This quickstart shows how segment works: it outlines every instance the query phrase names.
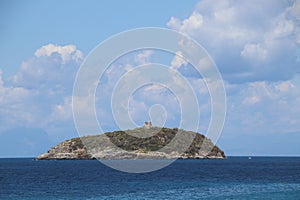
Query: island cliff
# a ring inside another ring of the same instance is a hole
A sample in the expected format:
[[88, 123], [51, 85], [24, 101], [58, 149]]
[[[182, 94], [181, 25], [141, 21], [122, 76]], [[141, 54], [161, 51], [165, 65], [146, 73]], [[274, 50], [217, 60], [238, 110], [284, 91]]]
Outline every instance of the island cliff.
[[[37, 160], [60, 160], [107, 159], [169, 159], [180, 158], [184, 159], [188, 158], [190, 159], [213, 158], [222, 159], [226, 157], [223, 151], [216, 146], [207, 138], [203, 135], [198, 133], [183, 130], [175, 128], [172, 129], [155, 127], [147, 128], [139, 128], [123, 131], [107, 132], [107, 133], [70, 139], [63, 142], [53, 147], [47, 152], [36, 157]], [[176, 146], [180, 147], [183, 145], [185, 138], [193, 137], [192, 143], [184, 153], [172, 150], [168, 151], [168, 149], [160, 152], [160, 149], [168, 145], [179, 131], [183, 135], [183, 139], [177, 141]], [[136, 137], [134, 136], [142, 136], [143, 137]]]

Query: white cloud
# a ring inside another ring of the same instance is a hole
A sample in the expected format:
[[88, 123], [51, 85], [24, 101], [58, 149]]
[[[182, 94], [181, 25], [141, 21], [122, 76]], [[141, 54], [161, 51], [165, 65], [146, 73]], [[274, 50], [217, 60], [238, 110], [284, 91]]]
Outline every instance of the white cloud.
[[288, 8], [288, 10], [289, 14], [293, 16], [295, 18], [299, 20], [300, 20], [300, 11], [299, 13], [300, 9], [300, 2], [299, 0], [295, 0], [292, 5], [292, 6]]
[[36, 57], [47, 56], [51, 56], [51, 55], [56, 53], [60, 55], [62, 59], [62, 62], [63, 64], [71, 60], [80, 61], [83, 59], [83, 53], [77, 49], [75, 45], [70, 45], [62, 46], [51, 44], [47, 44], [49, 45], [42, 46], [40, 49], [36, 50], [35, 55]]
[[260, 60], [265, 60], [267, 56], [268, 53], [266, 49], [261, 46], [261, 44], [246, 44], [241, 52], [241, 56], [249, 59]]
[[200, 79], [190, 78], [189, 80], [192, 86], [196, 93], [196, 94], [200, 94], [202, 99], [204, 96], [204, 95], [208, 94], [209, 90], [208, 92], [207, 86], [204, 80], [205, 79]]
[[300, 131], [300, 117], [298, 113], [300, 112], [300, 84], [294, 81], [267, 82], [263, 81], [233, 85], [227, 85], [228, 90], [227, 93], [228, 110], [227, 115], [227, 131], [232, 132], [241, 132], [251, 134], [283, 133]]
[[[55, 126], [56, 128], [69, 126], [73, 123], [72, 118], [71, 102], [70, 98], [76, 73], [82, 58], [82, 54], [74, 45], [62, 46], [49, 44], [37, 50], [34, 56], [24, 61], [21, 65], [17, 73], [3, 81], [0, 69], [0, 121], [0, 125], [6, 127], [6, 129], [17, 127], [28, 127], [41, 128], [47, 131]], [[51, 135], [56, 134], [55, 131], [51, 131]]]
[[246, 105], [250, 105], [258, 103], [260, 100], [260, 98], [256, 96], [251, 96], [253, 97], [246, 97], [243, 101], [242, 103]]
[[72, 114], [72, 97], [68, 96], [63, 98], [63, 102], [53, 106], [53, 110], [51, 115], [50, 117], [50, 121], [58, 121], [56, 120], [63, 121], [68, 121], [72, 120], [73, 115]]
[[31, 124], [36, 120], [34, 115], [39, 113], [35, 113], [36, 109], [35, 109], [34, 105], [29, 102], [36, 97], [38, 93], [37, 91], [30, 90], [23, 87], [14, 87], [6, 84], [2, 77], [2, 72], [0, 69], [0, 127], [0, 132], [10, 128], [13, 128], [26, 125]]
[[13, 104], [24, 101], [28, 98], [30, 98], [31, 92], [31, 91], [25, 88], [21, 87], [14, 87], [10, 86], [6, 87], [4, 84], [4, 82], [2, 76], [2, 71], [0, 68], [0, 105], [4, 105]]
[[171, 62], [171, 66], [170, 67], [174, 69], [177, 69], [181, 67], [182, 65], [185, 66], [188, 64], [186, 60], [184, 59], [181, 51], [178, 51], [174, 57]]
[[144, 50], [146, 51], [142, 51], [142, 52], [137, 54], [134, 59], [137, 64], [142, 65], [140, 64], [145, 64], [149, 63], [149, 58], [150, 60], [152, 53], [153, 55], [153, 51], [151, 50]]
[[128, 115], [131, 117], [134, 122], [139, 122], [140, 120], [140, 123], [144, 121], [148, 120], [148, 118], [147, 113], [149, 108], [146, 104], [145, 106], [145, 102], [136, 100], [132, 96], [129, 100], [128, 105]]
[[289, 81], [284, 81], [286, 82], [281, 82], [275, 85], [275, 88], [280, 92], [288, 92], [295, 87], [294, 84], [293, 84]]
[[77, 50], [74, 45], [62, 46], [55, 45], [49, 44], [38, 49], [35, 54], [37, 56], [26, 60], [22, 63], [20, 68], [18, 72], [10, 78], [10, 80], [14, 86], [19, 86], [33, 88], [42, 88], [54, 91], [55, 88], [61, 90], [62, 88], [70, 90], [74, 80], [76, 73], [83, 58], [81, 51]]
[[189, 17], [190, 18], [184, 19], [186, 20], [181, 21], [173, 17], [171, 17], [170, 21], [166, 24], [171, 28], [179, 30], [177, 31], [186, 32], [192, 32], [196, 31], [200, 29], [203, 23], [203, 19], [202, 15], [197, 12], [193, 12]]
[[238, 1], [226, 0], [216, 1], [204, 0], [199, 2], [193, 12], [186, 19], [179, 19], [172, 16], [167, 24], [168, 27], [188, 34], [195, 38], [211, 55], [222, 73], [224, 78], [231, 82], [237, 82], [260, 81], [267, 80], [274, 81], [291, 79], [298, 70], [299, 60], [299, 55], [295, 52], [299, 49], [300, 33], [299, 1], [292, 1], [290, 2], [266, 0], [267, 1]]
[[152, 84], [148, 86], [146, 86], [144, 90], [147, 92], [148, 91], [154, 90], [158, 90], [167, 89], [165, 87], [159, 84]]
[[174, 17], [171, 17], [167, 24], [168, 27], [176, 30], [180, 30], [181, 26], [181, 20], [178, 19]]
[[274, 32], [273, 32], [275, 36], [279, 37], [283, 37], [293, 33], [294, 31], [294, 26], [295, 26], [293, 21], [291, 20], [282, 20], [280, 21], [279, 21], [277, 25], [274, 29]]

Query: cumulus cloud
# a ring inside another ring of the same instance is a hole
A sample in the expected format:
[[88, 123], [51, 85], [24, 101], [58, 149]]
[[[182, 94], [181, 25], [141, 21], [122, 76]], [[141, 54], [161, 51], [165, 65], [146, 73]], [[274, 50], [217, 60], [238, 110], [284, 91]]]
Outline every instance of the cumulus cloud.
[[139, 64], [139, 65], [148, 63], [150, 59], [152, 54], [153, 54], [153, 51], [151, 50], [144, 50], [146, 51], [138, 52], [137, 56], [136, 54], [134, 58], [134, 59], [137, 64]]
[[300, 103], [300, 85], [297, 77], [297, 79], [275, 82], [269, 82], [263, 81], [233, 85], [231, 84], [227, 85], [228, 91], [228, 104], [227, 128], [232, 132], [243, 132], [241, 134], [286, 133], [293, 132], [300, 132], [300, 118], [298, 114], [300, 111], [299, 107]]
[[36, 51], [35, 56], [23, 61], [18, 72], [9, 79], [14, 86], [20, 86], [30, 88], [43, 88], [53, 93], [55, 89], [57, 92], [61, 92], [65, 89], [71, 90], [75, 76], [78, 68], [83, 58], [81, 51], [77, 50], [75, 45], [61, 46], [50, 44], [40, 48]]
[[267, 57], [267, 50], [264, 48], [259, 44], [246, 44], [241, 52], [241, 56], [249, 59], [260, 60], [265, 60]]
[[[175, 16], [171, 17], [167, 25], [170, 28], [186, 33], [196, 39], [208, 52], [213, 58], [222, 74], [227, 91], [227, 104], [228, 108], [224, 134], [232, 138], [238, 138], [242, 135], [263, 135], [283, 133], [299, 133], [300, 129], [299, 109], [300, 101], [300, 83], [298, 74], [300, 62], [300, 27], [300, 1], [291, 1], [287, 2], [279, 1], [233, 1], [229, 0], [212, 2], [208, 0], [204, 0], [199, 2], [192, 13], [186, 18], [180, 19]], [[206, 123], [200, 125], [205, 132], [210, 114], [209, 94], [202, 80], [190, 74], [196, 73], [182, 64], [178, 64], [176, 69], [180, 72], [188, 70], [192, 73], [185, 73], [196, 91], [200, 103], [201, 115]], [[175, 55], [173, 60], [177, 59]]]
[[246, 82], [267, 80], [271, 81], [286, 80], [291, 79], [298, 70], [299, 62], [299, 53], [296, 52], [300, 49], [299, 40], [300, 36], [299, 4], [298, 0], [289, 2], [281, 1], [238, 1], [226, 0], [212, 2], [208, 0], [204, 0], [199, 2], [190, 16], [185, 19], [179, 19], [172, 16], [167, 24], [168, 27], [188, 34], [195, 38], [199, 43], [203, 45], [212, 56], [223, 75], [226, 80], [232, 82]]
[[25, 127], [40, 128], [50, 133], [48, 135], [59, 134], [48, 130], [55, 124], [56, 128], [73, 125], [72, 118], [71, 99], [73, 84], [76, 73], [83, 58], [82, 52], [73, 45], [62, 46], [50, 44], [40, 48], [36, 51], [34, 56], [24, 61], [21, 65], [17, 73], [3, 80], [0, 69], [0, 95], [1, 127], [8, 129], [16, 127]]
[[53, 109], [50, 118], [51, 121], [57, 121], [55, 120], [64, 121], [68, 121], [72, 120], [73, 115], [72, 114], [72, 100], [71, 96], [68, 96], [63, 98], [63, 102], [60, 103], [53, 106]]
[[243, 101], [242, 103], [246, 105], [252, 105], [258, 103], [260, 101], [259, 97], [255, 96], [251, 96], [253, 97], [246, 97]]
[[17, 87], [5, 86], [4, 83], [2, 76], [2, 71], [0, 68], [0, 103], [2, 104], [6, 104], [14, 102], [21, 102], [30, 97], [31, 91], [25, 88], [21, 87]]
[[6, 85], [2, 77], [2, 72], [0, 69], [0, 111], [1, 115], [0, 116], [0, 121], [2, 125], [0, 127], [0, 132], [5, 131], [10, 127], [15, 127], [20, 125], [29, 124], [34, 121], [34, 111], [36, 110], [33, 105], [29, 103], [34, 97], [36, 97], [38, 92], [33, 90], [22, 87], [15, 87], [10, 85]]
[[[300, 119], [296, 113], [300, 111], [294, 108], [300, 105], [299, 99], [300, 93], [296, 90], [300, 91], [299, 84], [293, 80], [283, 80], [271, 81], [267, 80], [257, 81], [253, 81], [233, 82], [224, 80], [227, 90], [227, 96], [228, 114], [226, 119], [225, 130], [232, 135], [237, 134], [244, 134], [264, 131], [269, 133], [279, 131], [283, 133], [300, 130]], [[180, 106], [174, 95], [166, 88], [158, 84], [151, 84], [143, 87], [134, 92], [128, 102], [128, 113], [136, 124], [141, 125], [145, 120], [149, 119], [148, 112], [151, 107], [156, 104], [162, 105], [165, 109], [167, 114], [166, 126], [177, 126], [180, 119]], [[106, 75], [103, 85], [99, 85], [97, 95], [100, 99], [97, 106], [98, 118], [101, 124], [111, 126], [114, 122], [113, 116], [109, 114], [110, 112], [110, 95], [115, 85], [123, 74], [127, 72], [126, 67], [131, 59], [130, 70], [135, 70], [134, 66], [138, 64], [134, 58], [138, 54], [133, 54], [128, 59], [124, 59], [119, 63], [115, 63]], [[199, 131], [205, 134], [209, 126], [211, 114], [211, 101], [209, 92], [207, 88], [207, 83], [214, 88], [214, 81], [196, 76], [191, 76], [190, 74], [182, 73], [182, 69], [190, 66], [180, 59], [174, 57], [168, 61], [172, 69], [176, 65], [177, 72], [182, 74], [188, 80], [197, 96], [199, 105], [200, 117]], [[238, 56], [242, 57], [241, 53], [244, 49], [244, 56], [255, 58], [257, 63], [264, 62], [268, 59], [269, 54], [265, 54], [265, 56], [257, 59], [256, 56], [261, 56], [256, 51], [262, 51], [265, 47], [258, 43], [255, 45], [247, 42], [248, 46], [246, 49], [241, 48]], [[235, 71], [234, 74], [238, 76], [249, 77], [248, 74], [253, 75], [254, 71]], [[202, 59], [199, 65], [204, 69], [210, 66], [208, 60]], [[175, 78], [174, 83], [182, 88], [184, 94], [184, 84]], [[134, 77], [138, 79], [142, 78], [137, 73]], [[150, 54], [155, 58], [157, 51]], [[146, 62], [153, 61], [151, 56]], [[270, 124], [275, 126], [270, 128]]]
[[80, 61], [83, 59], [83, 54], [81, 51], [77, 50], [75, 45], [71, 45], [61, 46], [53, 44], [50, 44], [43, 46], [37, 50], [36, 49], [35, 55], [36, 57], [47, 56], [51, 56], [51, 55], [56, 53], [60, 55], [62, 60], [62, 62], [63, 64], [71, 60]]
[[178, 30], [182, 32], [186, 32], [190, 33], [196, 31], [200, 29], [203, 23], [203, 19], [202, 15], [197, 12], [193, 12], [189, 17], [190, 18], [185, 19], [182, 21], [174, 17], [171, 17], [170, 21], [166, 25], [174, 29]]
[[171, 62], [171, 66], [170, 67], [174, 69], [178, 69], [179, 68], [183, 65], [186, 66], [188, 64], [186, 60], [183, 58], [182, 53], [181, 51], [178, 51]]
[[276, 85], [275, 84], [275, 89], [279, 91], [280, 92], [288, 92], [292, 90], [295, 86], [294, 84], [289, 81], [284, 81], [286, 82], [281, 82]]
[[[129, 113], [133, 120], [138, 124], [142, 125], [146, 120], [151, 120], [150, 112], [153, 105], [159, 105], [165, 111], [165, 115], [163, 116], [160, 115], [153, 121], [155, 126], [157, 126], [162, 123], [167, 122], [166, 126], [177, 126], [180, 118], [180, 105], [178, 104], [178, 100], [175, 95], [171, 93], [169, 89], [161, 85], [157, 84], [150, 84], [142, 87], [133, 94], [129, 99]], [[159, 121], [159, 119], [162, 120], [163, 121]]]
[[150, 85], [145, 87], [144, 91], [145, 91], [148, 92], [146, 91], [160, 90], [167, 89], [165, 87], [159, 84], [152, 84]]

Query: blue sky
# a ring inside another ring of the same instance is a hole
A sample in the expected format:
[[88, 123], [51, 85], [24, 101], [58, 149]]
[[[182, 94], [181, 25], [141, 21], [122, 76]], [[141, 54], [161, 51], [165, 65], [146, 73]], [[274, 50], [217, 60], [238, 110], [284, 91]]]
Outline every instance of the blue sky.
[[[300, 73], [300, 1], [232, 1], [228, 0], [211, 2], [207, 0], [199, 1], [81, 1], [10, 1], [0, 0], [0, 151], [0, 157], [34, 156], [45, 151], [51, 146], [65, 139], [77, 136], [72, 117], [71, 101], [73, 84], [77, 70], [85, 57], [95, 46], [108, 37], [128, 29], [144, 27], [163, 27], [183, 32], [191, 36], [205, 48], [216, 63], [223, 77], [227, 95], [227, 115], [223, 132], [217, 144], [229, 155], [300, 155]], [[130, 68], [138, 64], [156, 61], [174, 67], [184, 75], [198, 91], [197, 96], [200, 102], [201, 120], [199, 131], [205, 133], [210, 119], [210, 101], [208, 92], [200, 77], [196, 76], [191, 66], [179, 62], [174, 56], [163, 52], [141, 51], [117, 60], [106, 75], [105, 83], [98, 87], [97, 115], [108, 131], [115, 129], [113, 120], [109, 112], [109, 93], [120, 76]], [[132, 118], [139, 124], [143, 121], [150, 106], [156, 103], [162, 103], [171, 114], [166, 124], [172, 127], [179, 121], [179, 111], [171, 94], [167, 94], [170, 104], [164, 105], [166, 91], [154, 85], [143, 89], [150, 92], [137, 91], [130, 102]]]

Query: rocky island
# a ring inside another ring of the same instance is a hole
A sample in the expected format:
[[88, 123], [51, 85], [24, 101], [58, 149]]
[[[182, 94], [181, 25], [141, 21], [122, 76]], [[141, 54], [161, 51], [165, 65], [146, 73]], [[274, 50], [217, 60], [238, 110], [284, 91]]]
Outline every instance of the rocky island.
[[[211, 141], [202, 134], [175, 128], [145, 127], [122, 131], [109, 132], [102, 134], [80, 137], [67, 140], [53, 147], [47, 152], [36, 157], [37, 160], [71, 160], [110, 159], [114, 160], [123, 159], [172, 159], [176, 158], [187, 159], [198, 159], [207, 158], [222, 159], [226, 157], [223, 151], [212, 143]], [[189, 139], [191, 139], [188, 147], [184, 151], [180, 151], [180, 147], [183, 147]], [[168, 147], [172, 141], [174, 146], [178, 147], [178, 151]], [[181, 135], [180, 139], [173, 139], [179, 134]]]

